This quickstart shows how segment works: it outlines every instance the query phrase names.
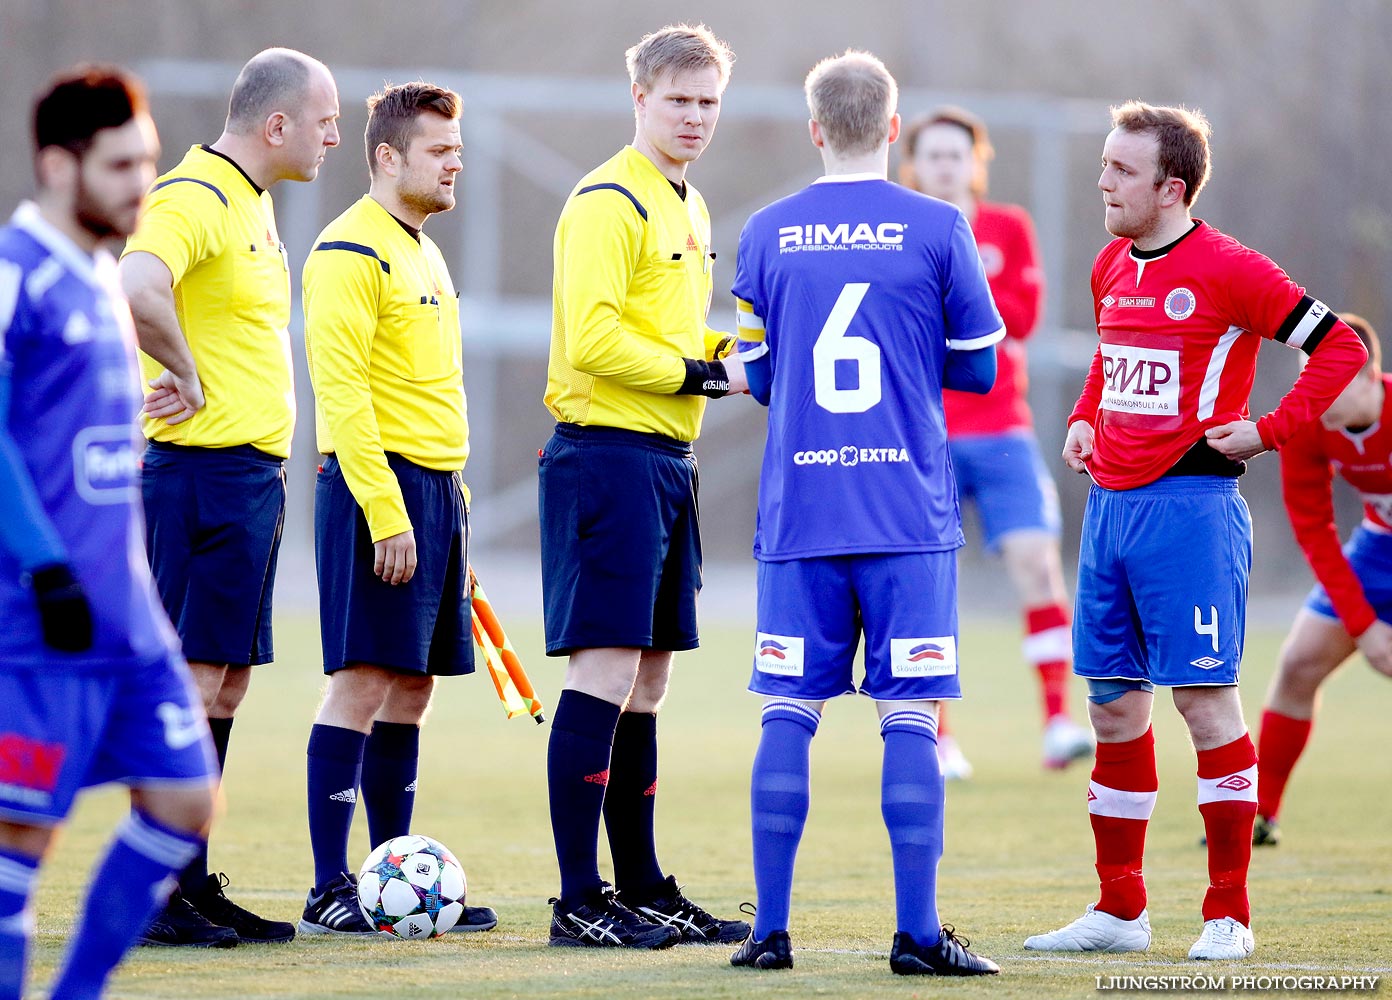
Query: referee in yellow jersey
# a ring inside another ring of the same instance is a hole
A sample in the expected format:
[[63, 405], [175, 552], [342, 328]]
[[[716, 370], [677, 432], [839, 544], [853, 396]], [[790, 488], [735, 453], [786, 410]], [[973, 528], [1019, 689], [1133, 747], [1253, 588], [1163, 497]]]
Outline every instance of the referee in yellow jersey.
[[[570, 657], [552, 728], [548, 757], [549, 804], [562, 885], [549, 931], [552, 946], [662, 948], [680, 941], [737, 943], [750, 932], [747, 922], [717, 918], [687, 899], [656, 859], [653, 822], [657, 777], [657, 714], [668, 687], [673, 651], [696, 648], [701, 555], [697, 518], [697, 467], [691, 444], [698, 434], [706, 399], [744, 390], [742, 368], [721, 362], [733, 340], [706, 325], [715, 262], [706, 203], [684, 175], [712, 138], [733, 56], [705, 26], [676, 25], [647, 36], [626, 53], [637, 126], [633, 143], [580, 180], [564, 206], [554, 238], [553, 325], [545, 402], [559, 423], [540, 455], [539, 501], [547, 652]], [[599, 879], [596, 842], [602, 813], [608, 835], [618, 892]]]
[[[177, 166], [154, 183], [119, 268], [136, 325], [144, 374], [153, 390], [146, 398], [142, 428], [149, 440], [141, 470], [149, 556], [159, 593], [179, 635], [209, 718], [220, 765], [225, 762], [233, 719], [250, 683], [250, 666], [273, 660], [271, 621], [272, 588], [285, 506], [284, 462], [289, 453], [295, 416], [288, 328], [291, 297], [286, 251], [278, 236], [269, 188], [283, 180], [312, 181], [329, 147], [337, 145], [338, 99], [333, 77], [322, 63], [292, 49], [263, 50], [245, 65], [233, 86], [224, 132], [213, 144], [193, 146]], [[143, 938], [145, 944], [228, 947], [241, 942], [279, 942], [295, 936], [292, 923], [265, 920], [226, 899], [226, 876], [209, 874], [206, 850], [180, 875], [180, 888]]]
[[[389, 88], [370, 98], [365, 143], [371, 178], [369, 193], [323, 229], [303, 270], [306, 344], [315, 394], [318, 447], [324, 457], [316, 486], [315, 525], [323, 657], [329, 685], [308, 742], [308, 816], [316, 876], [298, 926], [304, 934], [376, 934], [360, 911], [347, 857], [349, 832], [360, 788], [373, 846], [409, 832], [414, 806], [420, 731], [436, 677], [471, 673], [474, 668], [468, 589], [468, 512], [461, 474], [469, 449], [457, 299], [443, 256], [421, 229], [429, 215], [453, 209], [461, 155], [459, 94], [417, 81]], [[488, 907], [466, 907], [455, 928], [468, 931], [490, 930], [498, 919]]]

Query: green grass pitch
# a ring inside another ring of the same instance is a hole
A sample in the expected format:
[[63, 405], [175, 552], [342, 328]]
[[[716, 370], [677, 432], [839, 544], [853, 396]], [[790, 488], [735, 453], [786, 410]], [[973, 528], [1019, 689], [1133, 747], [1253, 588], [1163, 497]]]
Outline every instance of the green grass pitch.
[[[1200, 927], [1199, 904], [1206, 879], [1192, 753], [1167, 695], [1156, 699], [1161, 793], [1148, 838], [1147, 866], [1155, 944], [1145, 956], [1059, 957], [1023, 953], [1024, 936], [1071, 921], [1096, 896], [1084, 799], [1087, 768], [1041, 772], [1035, 682], [1019, 658], [1015, 621], [966, 621], [961, 639], [967, 701], [954, 709], [953, 724], [977, 770], [971, 783], [949, 786], [947, 849], [940, 875], [941, 915], [1004, 969], [997, 979], [926, 981], [891, 976], [886, 958], [895, 923], [889, 850], [878, 806], [880, 744], [870, 703], [848, 698], [832, 702], [813, 747], [813, 808], [798, 863], [793, 915], [794, 971], [762, 974], [730, 968], [726, 947], [682, 947], [651, 955], [547, 949], [548, 897], [557, 889], [545, 790], [546, 728], [504, 717], [485, 675], [440, 683], [424, 733], [415, 829], [448, 843], [467, 867], [471, 900], [499, 910], [497, 931], [424, 942], [299, 939], [291, 944], [216, 951], [137, 949], [112, 981], [112, 997], [753, 997], [862, 996], [1055, 997], [1095, 995], [1097, 975], [1238, 971], [1238, 965], [1199, 969], [1184, 958]], [[1242, 972], [1392, 972], [1392, 763], [1386, 682], [1355, 662], [1329, 684], [1312, 745], [1296, 772], [1283, 814], [1283, 844], [1256, 852], [1251, 878], [1257, 951]], [[752, 623], [706, 624], [702, 650], [679, 655], [670, 700], [661, 717], [662, 786], [658, 813], [660, 856], [694, 899], [727, 916], [752, 896], [747, 779], [758, 735], [759, 699], [746, 693]], [[213, 836], [212, 867], [230, 872], [232, 897], [271, 917], [297, 920], [312, 875], [304, 805], [304, 748], [322, 683], [313, 618], [289, 616], [278, 623], [279, 664], [259, 669], [234, 731], [225, 786], [226, 808]], [[90, 866], [125, 803], [117, 790], [88, 795], [46, 866], [37, 897], [38, 932], [30, 979], [37, 993], [49, 982]], [[1248, 721], [1254, 726], [1281, 635], [1253, 629], [1242, 686]], [[513, 638], [547, 707], [554, 707], [561, 665], [542, 656], [539, 629], [516, 620]], [[360, 814], [349, 854], [355, 865], [370, 850]]]

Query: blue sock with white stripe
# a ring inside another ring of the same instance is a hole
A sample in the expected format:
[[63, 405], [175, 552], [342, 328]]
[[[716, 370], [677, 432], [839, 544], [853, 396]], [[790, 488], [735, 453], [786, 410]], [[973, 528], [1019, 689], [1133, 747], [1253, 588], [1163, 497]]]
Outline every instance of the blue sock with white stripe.
[[940, 925], [936, 903], [937, 868], [943, 851], [944, 829], [944, 786], [936, 754], [936, 721], [931, 714], [915, 709], [897, 709], [880, 720], [884, 747], [882, 778], [882, 814], [891, 842], [896, 897], [897, 931], [909, 934], [921, 947], [936, 944], [940, 937]]
[[820, 713], [804, 705], [775, 699], [763, 707], [761, 736], [751, 777], [751, 803], [754, 869], [758, 904], [753, 932], [756, 940], [763, 940], [772, 931], [788, 929], [795, 859], [808, 813], [810, 801], [810, 744], [820, 722]]
[[146, 814], [134, 809], [120, 824], [106, 854], [90, 878], [91, 889], [51, 991], [51, 997], [75, 1000], [98, 998], [109, 975], [165, 903], [176, 881], [170, 876], [182, 869], [205, 843], [202, 837], [167, 827]]
[[28, 905], [40, 860], [0, 848], [0, 1000], [19, 1000], [23, 992], [28, 946], [33, 930], [33, 917]]

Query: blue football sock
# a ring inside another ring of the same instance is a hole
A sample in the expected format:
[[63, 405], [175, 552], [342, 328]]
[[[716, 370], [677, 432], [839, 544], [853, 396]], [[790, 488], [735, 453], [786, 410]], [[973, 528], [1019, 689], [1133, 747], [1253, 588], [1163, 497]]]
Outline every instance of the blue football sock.
[[[179, 888], [186, 895], [196, 895], [204, 889], [208, 880], [208, 850], [205, 842], [179, 876]], [[234, 720], [230, 718], [209, 718], [208, 722], [218, 760], [219, 774], [224, 770], [231, 730]]]
[[603, 816], [614, 867], [616, 889], [635, 894], [640, 900], [650, 896], [665, 879], [655, 851], [654, 812], [658, 775], [658, 754], [656, 713], [623, 712], [618, 719], [611, 753], [610, 778], [604, 794]]
[[918, 710], [893, 710], [880, 721], [884, 745], [882, 780], [882, 813], [891, 843], [896, 896], [897, 930], [908, 934], [921, 946], [932, 946], [940, 939], [940, 925], [936, 903], [937, 868], [943, 851], [944, 821], [944, 785], [936, 755], [936, 722], [932, 715]]
[[361, 793], [368, 820], [370, 841], [373, 849], [392, 838], [409, 834], [416, 794], [420, 738], [420, 725], [377, 721], [367, 739], [362, 756]]
[[308, 819], [315, 870], [315, 894], [322, 892], [325, 886], [340, 874], [348, 872], [347, 847], [361, 776], [366, 734], [346, 728], [316, 724], [311, 729], [307, 752]]
[[99, 997], [109, 975], [164, 904], [174, 884], [173, 874], [183, 868], [202, 843], [202, 837], [167, 827], [140, 811], [132, 811], [119, 825], [111, 845], [90, 878], [91, 889], [50, 994], [54, 1000], [76, 1000]]
[[559, 698], [548, 745], [547, 770], [551, 821], [561, 879], [561, 898], [566, 906], [572, 906], [601, 886], [597, 858], [599, 824], [608, 780], [613, 740], [621, 707], [576, 690], [564, 690]]
[[40, 860], [0, 848], [0, 1000], [19, 1000], [23, 992], [28, 946], [32, 933], [33, 920], [28, 904]]
[[751, 777], [751, 805], [754, 871], [758, 904], [753, 931], [756, 940], [763, 940], [772, 931], [788, 929], [795, 859], [810, 805], [810, 743], [819, 726], [820, 713], [804, 705], [778, 700], [768, 702], [763, 709], [761, 735]]

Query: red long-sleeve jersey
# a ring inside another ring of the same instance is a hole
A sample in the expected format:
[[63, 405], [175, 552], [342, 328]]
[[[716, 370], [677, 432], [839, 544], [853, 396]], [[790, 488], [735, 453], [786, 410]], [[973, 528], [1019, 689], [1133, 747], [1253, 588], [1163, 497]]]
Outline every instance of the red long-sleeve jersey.
[[1364, 526], [1375, 531], [1392, 532], [1392, 375], [1383, 374], [1384, 400], [1380, 417], [1372, 426], [1357, 432], [1346, 429], [1328, 430], [1318, 421], [1298, 431], [1281, 451], [1281, 470], [1283, 497], [1293, 532], [1315, 576], [1324, 587], [1340, 619], [1352, 637], [1359, 637], [1377, 618], [1359, 580], [1342, 551], [1334, 516], [1332, 479], [1337, 474], [1358, 492], [1363, 502]]
[[1026, 210], [1014, 205], [978, 202], [972, 228], [993, 298], [1004, 323], [1007, 337], [997, 344], [997, 375], [993, 388], [984, 395], [944, 389], [944, 407], [949, 437], [1002, 433], [1032, 427], [1032, 417], [1027, 400], [1027, 366], [1025, 340], [1034, 333], [1042, 313], [1043, 281], [1032, 222]]
[[1254, 381], [1257, 351], [1264, 337], [1307, 352], [1310, 361], [1275, 410], [1256, 420], [1262, 441], [1269, 450], [1282, 447], [1300, 427], [1317, 419], [1366, 361], [1367, 354], [1356, 334], [1321, 302], [1309, 296], [1269, 259], [1199, 220], [1181, 239], [1154, 251], [1140, 251], [1127, 239], [1114, 239], [1097, 257], [1091, 281], [1099, 341], [1082, 394], [1068, 420], [1090, 420], [1096, 433], [1089, 471], [1096, 482], [1108, 489], [1132, 489], [1159, 479], [1211, 428], [1248, 417], [1248, 400]]

